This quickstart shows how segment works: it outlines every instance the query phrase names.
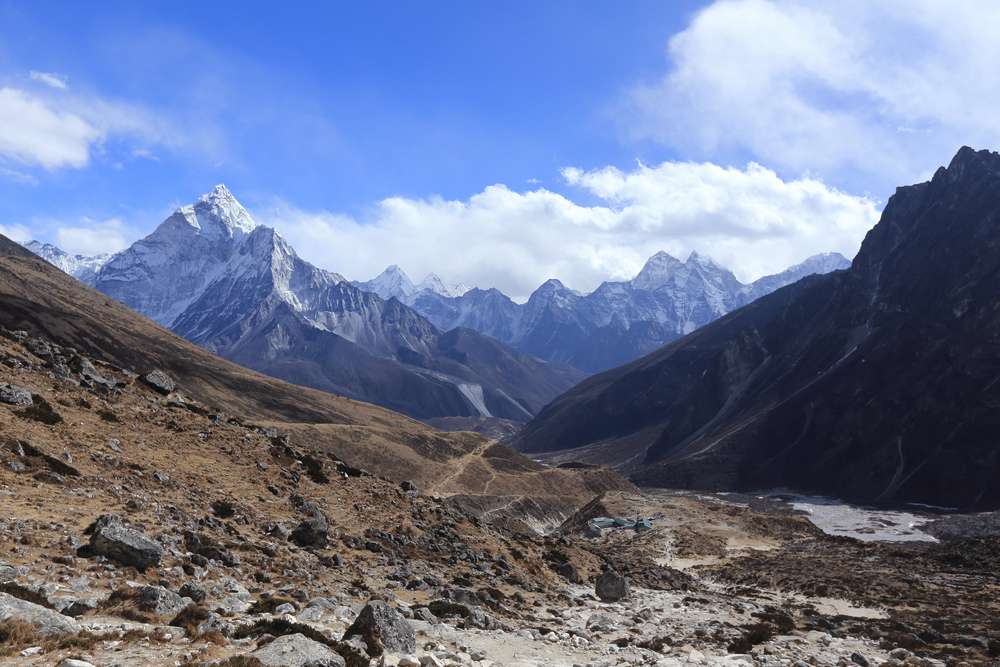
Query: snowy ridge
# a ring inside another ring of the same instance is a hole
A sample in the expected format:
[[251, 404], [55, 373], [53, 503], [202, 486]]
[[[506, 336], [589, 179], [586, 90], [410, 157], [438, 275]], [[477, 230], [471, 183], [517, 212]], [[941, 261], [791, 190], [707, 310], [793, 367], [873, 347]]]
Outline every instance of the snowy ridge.
[[[443, 330], [466, 327], [491, 336], [522, 351], [549, 361], [561, 361], [588, 371], [598, 371], [631, 361], [752, 301], [812, 273], [825, 273], [850, 267], [850, 261], [837, 253], [820, 254], [782, 272], [747, 284], [741, 283], [730, 271], [711, 258], [693, 251], [685, 262], [661, 251], [652, 256], [633, 280], [624, 282], [605, 282], [590, 294], [581, 294], [552, 279], [540, 286], [523, 305], [516, 304], [497, 290], [469, 290], [456, 297], [441, 290], [415, 290], [399, 298]], [[398, 267], [391, 267], [369, 285], [386, 284]], [[644, 333], [629, 333], [637, 323]]]
[[461, 296], [471, 289], [463, 283], [452, 285], [444, 283], [435, 273], [431, 273], [419, 284], [415, 285], [398, 265], [393, 264], [388, 267], [377, 277], [368, 281], [352, 281], [352, 285], [363, 291], [377, 294], [384, 299], [395, 298], [409, 306], [423, 294], [435, 294], [448, 298], [456, 298]]
[[97, 270], [107, 262], [111, 255], [107, 253], [92, 256], [72, 255], [53, 245], [32, 240], [21, 244], [26, 248], [66, 273], [86, 283], [91, 279]]

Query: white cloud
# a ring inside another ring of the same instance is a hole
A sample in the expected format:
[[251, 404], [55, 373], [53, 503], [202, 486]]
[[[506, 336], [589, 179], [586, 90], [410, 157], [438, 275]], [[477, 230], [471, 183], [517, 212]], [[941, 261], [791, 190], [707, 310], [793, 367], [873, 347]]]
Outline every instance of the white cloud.
[[0, 225], [0, 234], [14, 241], [21, 243], [29, 240], [32, 238], [30, 230], [22, 224], [15, 223], [8, 225]]
[[32, 175], [4, 168], [0, 168], [0, 172], [15, 182], [33, 185], [38, 185], [38, 180]]
[[56, 245], [63, 250], [71, 254], [78, 254], [86, 256], [115, 252], [129, 246], [125, 236], [134, 237], [133, 230], [127, 228], [120, 219], [115, 218], [100, 222], [84, 218], [81, 225], [59, 227], [56, 232]]
[[639, 166], [629, 173], [610, 168], [588, 171], [564, 169], [564, 179], [607, 202], [600, 206], [580, 206], [561, 195], [541, 188], [519, 194], [502, 185], [491, 186], [466, 201], [392, 198], [381, 201], [366, 220], [358, 221], [348, 216], [300, 211], [285, 203], [260, 218], [279, 228], [305, 259], [358, 280], [370, 279], [390, 264], [397, 263], [417, 282], [432, 270], [448, 281], [498, 289], [521, 301], [545, 280], [556, 277], [572, 288], [588, 292], [604, 281], [633, 278], [649, 256], [662, 249], [683, 259], [693, 250], [712, 256], [745, 280], [776, 272], [819, 252], [838, 251], [851, 258], [879, 215], [875, 201], [845, 194], [807, 177], [785, 183], [771, 171], [752, 163], [742, 170], [706, 164], [665, 163], [656, 167]]
[[51, 87], [64, 90], [67, 89], [67, 78], [66, 76], [53, 73], [46, 73], [33, 70], [30, 73], [30, 78], [33, 80], [39, 81]]
[[136, 149], [131, 152], [131, 156], [134, 158], [144, 158], [152, 161], [159, 162], [160, 160], [157, 156], [153, 154], [149, 151], [145, 149]]
[[637, 87], [629, 94], [623, 121], [635, 137], [656, 139], [687, 153], [716, 161], [735, 155], [747, 155], [789, 174], [811, 169], [844, 180], [875, 183], [881, 188], [912, 182], [948, 160], [963, 143], [978, 148], [1000, 148], [1000, 79], [994, 74], [1000, 67], [1000, 5], [990, 0], [968, 0], [943, 4], [934, 0], [892, 0], [877, 3], [855, 0], [832, 3], [821, 0], [719, 0], [696, 15], [689, 27], [669, 40], [669, 70], [662, 78]]
[[103, 133], [74, 113], [53, 110], [41, 100], [19, 90], [8, 88], [0, 88], [0, 157], [6, 157], [30, 165], [39, 165], [49, 170], [64, 166], [82, 167], [89, 163], [92, 144], [102, 139]]

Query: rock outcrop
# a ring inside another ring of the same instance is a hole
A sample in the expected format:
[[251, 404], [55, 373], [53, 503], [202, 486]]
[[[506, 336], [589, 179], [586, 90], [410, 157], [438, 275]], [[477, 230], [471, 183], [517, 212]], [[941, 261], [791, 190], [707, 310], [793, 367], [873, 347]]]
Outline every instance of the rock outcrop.
[[310, 639], [301, 634], [298, 633], [279, 637], [262, 648], [249, 654], [251, 658], [255, 658], [265, 667], [345, 667], [345, 661], [340, 655], [325, 645]]
[[344, 633], [345, 638], [357, 635], [363, 638], [370, 656], [377, 657], [387, 650], [395, 654], [415, 652], [416, 648], [414, 629], [404, 617], [393, 607], [381, 601], [371, 601], [363, 608], [355, 621]]
[[94, 555], [101, 555], [138, 569], [159, 566], [164, 554], [163, 548], [155, 541], [138, 531], [125, 527], [120, 516], [110, 514], [99, 517], [90, 538], [89, 549]]

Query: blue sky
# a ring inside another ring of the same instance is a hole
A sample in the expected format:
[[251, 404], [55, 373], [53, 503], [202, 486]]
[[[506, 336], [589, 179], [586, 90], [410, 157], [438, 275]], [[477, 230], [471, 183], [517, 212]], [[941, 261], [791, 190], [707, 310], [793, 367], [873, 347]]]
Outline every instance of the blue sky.
[[0, 2], [0, 230], [18, 239], [39, 238], [74, 252], [114, 251], [148, 233], [173, 210], [224, 182], [258, 220], [279, 228], [304, 258], [354, 279], [368, 279], [393, 262], [419, 280], [432, 269], [447, 281], [498, 287], [519, 299], [550, 276], [582, 291], [635, 274], [644, 259], [660, 248], [681, 256], [693, 250], [714, 256], [746, 281], [829, 249], [852, 255], [895, 186], [925, 179], [963, 144], [1000, 148], [999, 14], [993, 3], [839, 2], [732, 0], [713, 2], [558, 2], [226, 3]]

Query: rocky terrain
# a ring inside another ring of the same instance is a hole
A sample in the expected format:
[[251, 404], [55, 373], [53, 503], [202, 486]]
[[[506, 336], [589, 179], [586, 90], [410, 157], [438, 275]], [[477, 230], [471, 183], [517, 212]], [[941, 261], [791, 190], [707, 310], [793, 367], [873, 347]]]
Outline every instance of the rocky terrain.
[[897, 189], [848, 270], [808, 277], [761, 298], [631, 364], [588, 378], [548, 405], [527, 427], [507, 440], [516, 448], [553, 461], [582, 460], [614, 466], [642, 485], [709, 490], [744, 490], [784, 488], [871, 503], [913, 502], [946, 507], [989, 509], [1000, 507], [997, 448], [1000, 360], [996, 352], [1000, 321], [995, 299], [1000, 287], [1000, 154], [964, 148], [928, 182]]
[[[0, 657], [9, 665], [258, 665], [591, 665], [936, 665], [988, 662], [997, 644], [996, 538], [967, 538], [971, 527], [959, 532], [961, 541], [912, 547], [874, 544], [825, 535], [807, 520], [776, 501], [616, 490], [601, 493], [547, 537], [504, 511], [475, 512], [467, 497], [364, 471], [351, 457], [314, 449], [301, 437], [188, 398], [182, 383], [159, 371], [140, 373], [96, 361], [46, 340], [3, 329], [0, 336]], [[651, 531], [586, 536], [589, 517], [637, 514], [654, 518]]]

